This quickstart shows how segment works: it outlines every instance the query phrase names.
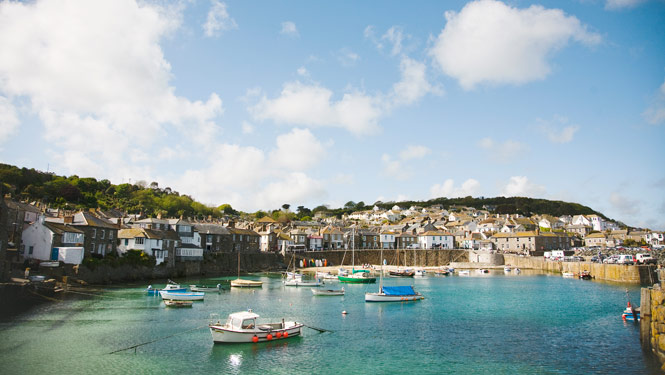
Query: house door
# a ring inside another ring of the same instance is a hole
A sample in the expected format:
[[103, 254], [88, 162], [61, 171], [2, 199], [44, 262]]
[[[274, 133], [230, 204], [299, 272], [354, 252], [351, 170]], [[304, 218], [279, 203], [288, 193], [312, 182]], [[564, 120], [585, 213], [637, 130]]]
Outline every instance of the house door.
[[58, 261], [59, 251], [59, 249], [57, 248], [52, 248], [50, 260], [54, 261]]

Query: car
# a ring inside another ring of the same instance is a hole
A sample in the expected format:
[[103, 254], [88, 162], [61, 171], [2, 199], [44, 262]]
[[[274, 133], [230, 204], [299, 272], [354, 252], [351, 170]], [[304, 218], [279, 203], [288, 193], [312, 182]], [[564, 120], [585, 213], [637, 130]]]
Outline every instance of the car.
[[631, 255], [623, 254], [619, 256], [619, 258], [616, 263], [619, 264], [630, 265], [634, 265], [635, 263], [633, 256], [634, 255]]
[[636, 263], [639, 264], [655, 264], [657, 263], [657, 259], [653, 258], [650, 254], [641, 253], [636, 254]]
[[421, 246], [417, 243], [413, 243], [415, 244], [411, 244], [407, 246], [407, 249], [419, 249], [420, 247]]
[[604, 259], [608, 258], [605, 255], [601, 254], [598, 255], [594, 256], [591, 258], [591, 262], [598, 263], [603, 263]]
[[617, 263], [619, 256], [617, 255], [613, 255], [608, 257], [603, 260], [603, 263], [608, 264], [613, 264]]

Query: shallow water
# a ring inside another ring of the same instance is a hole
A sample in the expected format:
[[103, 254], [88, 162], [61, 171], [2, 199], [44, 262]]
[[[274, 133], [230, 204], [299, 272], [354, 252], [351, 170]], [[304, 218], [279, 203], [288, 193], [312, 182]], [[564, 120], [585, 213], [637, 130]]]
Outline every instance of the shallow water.
[[[0, 374], [89, 374], [276, 373], [403, 373], [580, 374], [641, 374], [658, 373], [658, 365], [640, 350], [639, 326], [621, 321], [620, 315], [626, 305], [626, 288], [633, 302], [639, 302], [638, 286], [565, 279], [557, 275], [524, 272], [520, 275], [507, 275], [494, 271], [491, 275], [435, 277], [409, 279], [387, 278], [386, 285], [412, 285], [426, 296], [424, 301], [403, 303], [364, 303], [364, 292], [378, 290], [378, 284], [360, 285], [344, 284], [347, 294], [342, 297], [314, 297], [309, 288], [282, 287], [279, 277], [256, 276], [265, 282], [263, 288], [255, 290], [228, 289], [220, 293], [206, 293], [206, 300], [184, 309], [166, 308], [159, 298], [145, 295], [145, 285], [108, 288], [100, 297], [79, 297], [48, 305], [0, 323]], [[268, 320], [288, 318], [335, 332], [321, 333], [305, 328], [301, 337], [261, 344], [213, 345], [206, 326], [210, 313], [219, 313], [224, 320], [227, 314], [249, 308]], [[135, 349], [109, 354], [113, 351], [152, 341]], [[214, 285], [219, 278], [199, 281]]]

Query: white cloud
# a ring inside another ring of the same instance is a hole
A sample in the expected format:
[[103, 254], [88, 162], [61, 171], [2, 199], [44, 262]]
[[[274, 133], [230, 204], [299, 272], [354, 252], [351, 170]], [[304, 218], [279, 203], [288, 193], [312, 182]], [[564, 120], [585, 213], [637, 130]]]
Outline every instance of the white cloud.
[[400, 152], [399, 156], [403, 161], [414, 159], [419, 159], [424, 157], [429, 154], [431, 150], [425, 146], [419, 145], [410, 145]]
[[609, 201], [612, 207], [616, 210], [622, 215], [632, 216], [640, 214], [640, 202], [637, 200], [633, 200], [626, 197], [616, 192], [612, 192], [610, 195]]
[[541, 197], [545, 194], [546, 190], [544, 186], [535, 184], [529, 181], [526, 176], [513, 176], [505, 186], [502, 190], [502, 195], [508, 197], [512, 197], [516, 196], [537, 198]]
[[356, 134], [367, 134], [376, 132], [378, 128], [377, 122], [382, 111], [377, 100], [360, 92], [349, 92], [344, 94], [341, 99], [336, 101], [332, 99], [333, 93], [329, 89], [316, 85], [306, 85], [299, 82], [293, 82], [285, 84], [280, 96], [274, 99], [269, 99], [264, 96], [257, 104], [248, 109], [257, 120], [272, 120], [277, 123], [315, 127], [326, 126], [340, 127], [348, 130]]
[[508, 140], [502, 143], [497, 143], [491, 138], [487, 137], [482, 139], [478, 142], [479, 146], [487, 151], [490, 159], [501, 162], [509, 162], [519, 157], [528, 152], [528, 148], [526, 145], [516, 141]]
[[293, 172], [287, 175], [285, 179], [268, 183], [263, 190], [259, 191], [256, 195], [256, 202], [259, 207], [278, 207], [285, 203], [312, 201], [320, 201], [328, 195], [322, 183], [309, 177], [303, 173]]
[[381, 158], [383, 165], [383, 171], [385, 175], [400, 181], [404, 181], [408, 179], [412, 174], [412, 173], [404, 168], [402, 164], [399, 160], [394, 160], [391, 156], [387, 154], [383, 154]]
[[278, 136], [276, 141], [277, 147], [270, 155], [271, 162], [277, 166], [291, 170], [302, 170], [310, 168], [316, 165], [325, 157], [326, 153], [324, 145], [320, 143], [308, 129], [301, 129], [295, 128], [289, 133]]
[[295, 37], [299, 35], [298, 31], [294, 22], [288, 21], [284, 22], [282, 22], [282, 27], [280, 32], [281, 34]]
[[345, 67], [349, 67], [353, 66], [360, 60], [360, 56], [347, 48], [342, 48], [335, 54], [340, 64]]
[[606, 9], [613, 10], [617, 10], [627, 8], [631, 8], [636, 6], [647, 1], [648, 0], [606, 0], [605, 7]]
[[10, 135], [13, 134], [19, 125], [19, 121], [17, 116], [16, 111], [13, 105], [6, 97], [0, 96], [0, 146], [3, 141], [9, 139]]
[[308, 78], [310, 75], [308, 71], [305, 67], [301, 67], [297, 69], [297, 73], [298, 75], [303, 77]]
[[[214, 121], [223, 112], [221, 100], [213, 92], [207, 101], [192, 101], [174, 94], [175, 88], [169, 85], [171, 71], [160, 46], [160, 40], [179, 27], [181, 18], [178, 8], [162, 8], [151, 4], [109, 0], [92, 2], [40, 2], [28, 3], [0, 2], [0, 92], [0, 96], [25, 98], [45, 126], [44, 136], [48, 138], [64, 168], [74, 173], [95, 176], [103, 170], [104, 178], [121, 179], [130, 169], [149, 174], [151, 169], [129, 167], [134, 149], [139, 144], [143, 151], [149, 151], [171, 129], [184, 134], [200, 132], [211, 138], [218, 130]], [[69, 154], [74, 148], [79, 152]]]
[[454, 179], [448, 179], [442, 184], [437, 184], [433, 185], [430, 189], [430, 198], [446, 197], [453, 198], [459, 197], [474, 196], [479, 190], [480, 184], [477, 180], [473, 179], [467, 179], [461, 186], [457, 187], [454, 186]]
[[544, 133], [552, 143], [558, 143], [562, 144], [571, 142], [575, 134], [579, 129], [579, 126], [575, 125], [567, 125], [569, 121], [565, 118], [558, 118], [553, 121], [558, 123], [564, 127], [560, 127], [551, 123], [551, 122], [539, 119], [538, 121], [539, 123], [538, 127], [540, 131]]
[[400, 54], [402, 50], [402, 42], [405, 37], [401, 28], [397, 26], [392, 26], [380, 39], [385, 40], [392, 44], [391, 54], [394, 56]]
[[440, 95], [443, 91], [439, 88], [431, 85], [428, 81], [426, 75], [426, 66], [422, 63], [404, 56], [400, 62], [401, 80], [393, 85], [393, 101], [395, 105], [406, 105], [414, 103], [429, 93]]
[[222, 33], [220, 32], [238, 28], [237, 24], [234, 19], [229, 16], [226, 4], [217, 0], [211, 0], [211, 7], [208, 13], [206, 22], [203, 26], [204, 31], [206, 36], [211, 37], [218, 36]]
[[245, 134], [252, 134], [254, 131], [254, 125], [246, 121], [243, 121], [241, 127], [242, 133]]
[[656, 125], [665, 123], [665, 81], [659, 88], [659, 90], [654, 99], [651, 105], [643, 114], [647, 122]]
[[468, 90], [483, 82], [502, 84], [520, 84], [545, 78], [550, 72], [548, 59], [557, 50], [565, 46], [571, 39], [584, 44], [591, 45], [599, 43], [601, 39], [599, 35], [588, 31], [576, 17], [567, 15], [559, 9], [547, 9], [536, 4], [524, 9], [513, 8], [499, 1], [491, 0], [481, 0], [468, 3], [460, 12], [446, 12], [447, 22], [430, 52], [444, 73], [458, 80], [463, 88]]
[[340, 173], [336, 175], [335, 175], [333, 179], [332, 180], [333, 183], [341, 185], [350, 185], [354, 184], [355, 180], [353, 174], [348, 174]]

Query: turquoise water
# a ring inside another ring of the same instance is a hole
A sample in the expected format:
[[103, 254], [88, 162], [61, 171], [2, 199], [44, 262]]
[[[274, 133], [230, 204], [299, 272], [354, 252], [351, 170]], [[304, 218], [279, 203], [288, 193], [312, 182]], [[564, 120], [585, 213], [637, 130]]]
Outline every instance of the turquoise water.
[[[261, 276], [265, 286], [256, 290], [226, 290], [219, 294], [206, 292], [206, 300], [186, 309], [165, 308], [158, 297], [146, 296], [143, 285], [110, 288], [100, 297], [80, 297], [42, 306], [31, 312], [0, 323], [0, 374], [129, 374], [187, 374], [210, 373], [234, 374], [288, 373], [337, 374], [341, 373], [498, 374], [641, 374], [658, 373], [658, 367], [639, 347], [639, 327], [622, 322], [620, 315], [625, 306], [627, 287], [632, 301], [639, 302], [639, 287], [562, 278], [556, 275], [535, 274], [507, 275], [497, 272], [489, 275], [465, 277], [428, 277], [420, 279], [384, 279], [387, 285], [412, 285], [426, 296], [424, 301], [404, 303], [364, 303], [364, 292], [377, 290], [378, 285], [343, 285], [348, 293], [342, 297], [314, 297], [309, 288], [282, 287], [278, 277]], [[302, 337], [261, 344], [214, 345], [205, 326], [211, 313], [226, 314], [251, 308], [263, 318], [290, 318], [335, 332], [322, 334], [305, 327]], [[158, 341], [130, 350], [109, 354], [113, 351], [153, 340]], [[210, 285], [219, 279], [202, 280]], [[185, 285], [199, 280], [180, 281]]]

